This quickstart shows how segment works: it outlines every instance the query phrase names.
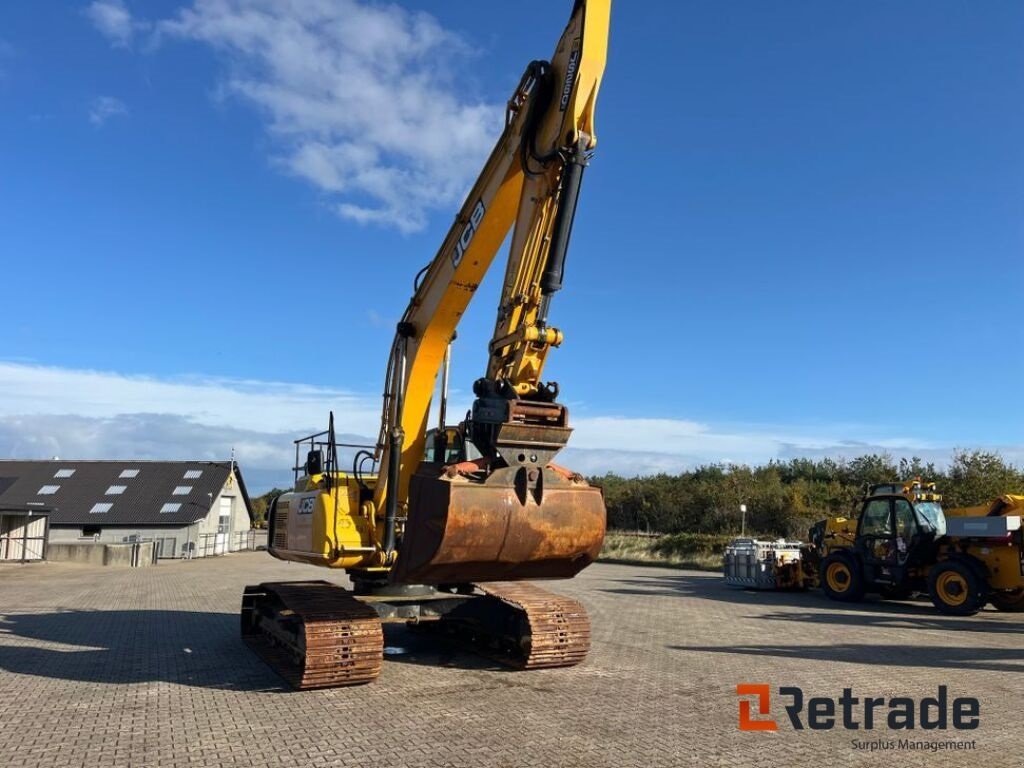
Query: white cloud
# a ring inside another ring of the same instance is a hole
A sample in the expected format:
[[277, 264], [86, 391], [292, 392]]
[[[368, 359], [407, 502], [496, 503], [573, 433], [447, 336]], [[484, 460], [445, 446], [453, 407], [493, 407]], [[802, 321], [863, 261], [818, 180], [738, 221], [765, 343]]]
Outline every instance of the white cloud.
[[112, 45], [120, 47], [128, 47], [131, 43], [136, 31], [145, 26], [139, 22], [134, 21], [123, 0], [95, 0], [85, 10], [85, 14], [99, 31], [110, 40]]
[[618, 446], [627, 451], [654, 456], [672, 456], [675, 460], [686, 459], [690, 464], [710, 461], [754, 464], [781, 457], [791, 451], [834, 451], [828, 455], [861, 455], [870, 449], [896, 451], [923, 451], [938, 447], [916, 438], [887, 436], [880, 429], [853, 425], [823, 425], [816, 428], [797, 428], [772, 425], [715, 425], [679, 419], [601, 416], [574, 418], [574, 449], [597, 450]]
[[218, 428], [233, 427], [271, 433], [292, 432], [324, 427], [328, 409], [335, 409], [340, 430], [377, 436], [380, 397], [363, 397], [340, 390], [297, 384], [191, 376], [164, 378], [125, 375], [111, 372], [80, 370], [0, 362], [0, 416], [71, 414], [89, 418], [109, 418], [124, 414], [168, 414], [185, 418], [191, 422]]
[[[298, 384], [191, 376], [164, 378], [0, 362], [0, 458], [124, 458], [225, 459], [233, 448], [255, 491], [290, 481], [294, 438], [325, 428], [328, 409], [333, 409], [343, 442], [373, 442], [378, 430], [380, 396]], [[750, 464], [797, 457], [852, 457], [886, 451], [897, 457], [916, 455], [942, 465], [949, 457], [953, 448], [849, 425], [824, 426], [814, 430], [755, 425], [732, 427], [711, 425], [689, 420], [598, 416], [576, 418], [570, 446], [556, 460], [584, 474], [603, 474], [608, 471], [629, 475], [676, 472], [704, 463], [732, 462]], [[1024, 463], [1024, 446], [980, 446], [971, 446], [998, 450], [1011, 462]], [[452, 402], [450, 412], [464, 413], [467, 403]]]
[[503, 106], [467, 96], [455, 73], [471, 53], [468, 45], [426, 13], [356, 0], [194, 0], [192, 5], [156, 25], [157, 37], [196, 41], [217, 49], [226, 65], [224, 89], [256, 105], [268, 119], [269, 131], [275, 140], [274, 163], [287, 172], [304, 179], [326, 194], [337, 215], [360, 223], [383, 225], [408, 233], [423, 228], [431, 210], [449, 211], [460, 202], [501, 128]]
[[253, 490], [289, 483], [294, 456], [293, 439], [325, 428], [329, 409], [335, 411], [337, 431], [342, 442], [374, 442], [378, 427], [380, 397], [363, 397], [339, 390], [301, 385], [192, 376], [163, 378], [0, 362], [0, 457], [21, 458], [112, 458], [225, 460], [233, 448]]
[[114, 97], [108, 96], [100, 96], [93, 100], [89, 112], [89, 120], [95, 127], [100, 127], [106, 123], [111, 117], [127, 115], [128, 109], [124, 102]]

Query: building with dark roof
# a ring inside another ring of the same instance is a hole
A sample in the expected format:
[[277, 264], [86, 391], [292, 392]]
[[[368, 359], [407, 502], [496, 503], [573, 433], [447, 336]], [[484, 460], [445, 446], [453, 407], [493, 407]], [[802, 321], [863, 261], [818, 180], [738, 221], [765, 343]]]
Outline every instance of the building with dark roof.
[[248, 547], [248, 535], [252, 525], [251, 505], [239, 467], [232, 462], [172, 461], [0, 461], [0, 507], [47, 510], [49, 523], [49, 542], [64, 543], [94, 540], [109, 543], [153, 539], [160, 557], [178, 557], [190, 552], [194, 555], [218, 554]]

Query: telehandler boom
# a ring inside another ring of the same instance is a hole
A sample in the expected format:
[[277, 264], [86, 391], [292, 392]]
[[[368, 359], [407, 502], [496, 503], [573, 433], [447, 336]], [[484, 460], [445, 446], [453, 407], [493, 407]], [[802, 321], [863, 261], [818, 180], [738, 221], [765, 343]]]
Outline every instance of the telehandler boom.
[[[382, 657], [381, 619], [427, 624], [467, 639], [520, 668], [578, 664], [589, 648], [589, 620], [578, 602], [549, 593], [521, 580], [573, 576], [596, 559], [604, 538], [605, 510], [601, 492], [578, 475], [551, 462], [571, 435], [567, 408], [557, 401], [558, 385], [541, 379], [548, 352], [563, 341], [563, 332], [548, 323], [552, 297], [562, 287], [568, 247], [584, 170], [596, 145], [594, 113], [606, 55], [611, 0], [578, 0], [550, 61], [531, 61], [507, 104], [505, 128], [434, 259], [417, 275], [413, 296], [399, 323], [388, 359], [380, 433], [376, 445], [355, 455], [350, 472], [341, 469], [337, 444], [332, 418], [328, 431], [297, 441], [296, 488], [278, 498], [270, 510], [269, 552], [276, 558], [345, 570], [353, 583], [352, 592], [326, 582], [267, 583], [245, 588], [241, 629], [247, 642], [298, 689], [368, 682], [378, 674]], [[445, 423], [449, 348], [460, 320], [511, 228], [511, 243], [485, 375], [474, 383], [475, 402], [465, 422], [453, 427]], [[428, 424], [438, 373], [444, 367], [438, 428]], [[301, 445], [309, 450], [300, 471]]]

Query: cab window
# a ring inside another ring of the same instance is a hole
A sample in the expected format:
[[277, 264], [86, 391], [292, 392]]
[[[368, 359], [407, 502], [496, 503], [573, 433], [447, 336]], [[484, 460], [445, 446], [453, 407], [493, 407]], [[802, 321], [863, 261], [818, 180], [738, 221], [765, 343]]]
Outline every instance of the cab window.
[[[436, 451], [438, 429], [432, 429], [427, 432], [424, 457], [424, 463], [439, 463], [447, 465], [463, 461], [463, 456], [472, 444], [465, 441], [457, 429], [449, 428], [447, 432], [447, 439], [444, 456], [438, 456]], [[478, 454], [469, 458], [480, 458]]]
[[922, 529], [927, 532], [933, 532], [938, 536], [944, 536], [946, 532], [946, 528], [945, 517], [941, 505], [935, 502], [920, 502], [915, 505], [915, 510], [918, 515], [919, 523]]
[[894, 505], [896, 528], [897, 535], [905, 539], [910, 539], [916, 532], [916, 526], [913, 508], [910, 502], [903, 498], [895, 500]]
[[889, 501], [885, 499], [868, 501], [862, 516], [860, 534], [867, 536], [892, 536], [889, 513]]

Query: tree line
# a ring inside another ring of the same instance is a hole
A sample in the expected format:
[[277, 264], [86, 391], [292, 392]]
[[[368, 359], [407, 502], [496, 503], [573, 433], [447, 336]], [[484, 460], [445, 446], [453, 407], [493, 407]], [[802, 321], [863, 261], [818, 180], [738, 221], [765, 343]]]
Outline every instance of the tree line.
[[[852, 512], [870, 484], [920, 478], [937, 483], [946, 508], [978, 505], [1006, 493], [1024, 494], [1024, 471], [1005, 461], [999, 454], [985, 451], [957, 451], [943, 470], [917, 458], [896, 460], [888, 454], [871, 454], [848, 460], [819, 459], [794, 459], [753, 467], [739, 465], [709, 464], [675, 475], [664, 474], [626, 478], [612, 473], [588, 479], [604, 491], [610, 529], [676, 533], [732, 534], [740, 531], [740, 504], [747, 505], [746, 530], [760, 535], [804, 537], [809, 525], [827, 516]], [[270, 501], [285, 491], [276, 488], [251, 500], [257, 527], [263, 527]]]
[[1024, 471], [1004, 460], [998, 453], [983, 451], [955, 451], [948, 465], [941, 469], [918, 458], [896, 460], [888, 454], [871, 454], [848, 460], [818, 459], [798, 459], [775, 461], [756, 467], [716, 464], [704, 465], [683, 473], [626, 478], [611, 473], [589, 480], [604, 489], [609, 529], [650, 531], [661, 533], [738, 533], [741, 525], [740, 504], [746, 505], [746, 532], [760, 535], [805, 537], [809, 525], [827, 516], [853, 512], [870, 484], [920, 478], [937, 483], [945, 508], [979, 505], [1005, 493], [1024, 494]]

